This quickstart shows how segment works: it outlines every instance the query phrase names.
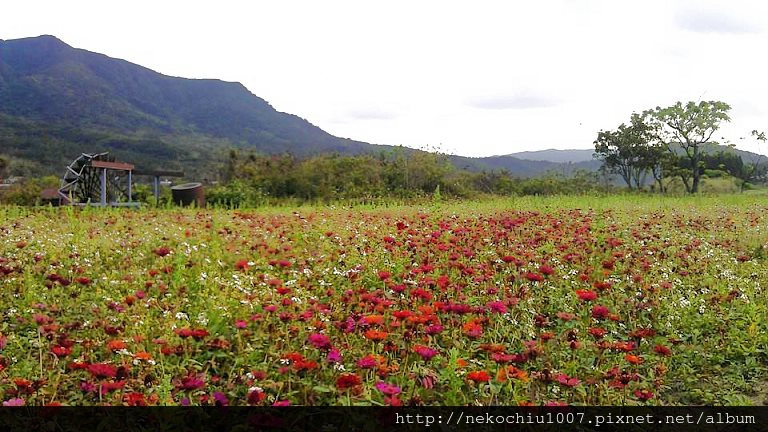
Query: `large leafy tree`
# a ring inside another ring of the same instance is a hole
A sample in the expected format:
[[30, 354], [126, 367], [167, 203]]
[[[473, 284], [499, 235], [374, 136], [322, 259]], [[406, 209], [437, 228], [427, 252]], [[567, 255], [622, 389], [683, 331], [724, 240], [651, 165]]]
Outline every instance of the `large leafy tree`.
[[629, 125], [622, 124], [614, 131], [600, 131], [597, 138], [594, 142], [595, 148], [595, 157], [603, 161], [603, 166], [607, 172], [619, 175], [625, 182], [630, 190], [634, 188], [641, 189], [648, 172], [654, 169], [659, 164], [660, 154], [660, 149], [652, 144], [653, 137], [649, 125], [645, 123], [640, 115], [633, 114]]
[[702, 101], [700, 102], [689, 102], [684, 105], [679, 102], [672, 106], [664, 108], [657, 107], [644, 113], [646, 123], [651, 127], [657, 140], [665, 145], [670, 152], [682, 155], [680, 177], [689, 193], [698, 193], [701, 174], [702, 152], [703, 145], [710, 142], [715, 131], [719, 129], [721, 123], [731, 121], [728, 113], [731, 108], [727, 103], [718, 101]]

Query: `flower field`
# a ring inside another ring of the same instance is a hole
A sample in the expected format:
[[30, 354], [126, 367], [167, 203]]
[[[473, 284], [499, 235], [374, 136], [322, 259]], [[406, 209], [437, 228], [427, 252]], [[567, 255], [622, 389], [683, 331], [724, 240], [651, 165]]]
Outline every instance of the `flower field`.
[[768, 205], [755, 198], [631, 198], [630, 203], [616, 198], [548, 199], [370, 209], [307, 208], [254, 211], [171, 209], [0, 209], [0, 397], [5, 405], [522, 405], [562, 404], [591, 405], [764, 404], [768, 379], [768, 299]]

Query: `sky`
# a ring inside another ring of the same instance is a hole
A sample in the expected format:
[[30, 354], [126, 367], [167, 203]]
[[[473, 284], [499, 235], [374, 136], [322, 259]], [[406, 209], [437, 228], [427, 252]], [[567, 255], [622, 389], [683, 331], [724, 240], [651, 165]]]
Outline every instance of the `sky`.
[[743, 149], [768, 154], [768, 145], [751, 138], [751, 130], [768, 131], [768, 66], [765, 49], [768, 45], [768, 1], [607, 0], [476, 1], [333, 0], [165, 1], [5, 0], [0, 15], [0, 40], [51, 34], [70, 45], [136, 63], [166, 75], [190, 78], [211, 78], [240, 82], [276, 109], [302, 117], [333, 135], [373, 143], [430, 149], [467, 156], [491, 156], [529, 150], [591, 148], [599, 130], [614, 130], [634, 113], [679, 102], [716, 100], [731, 104], [730, 120], [713, 137]]

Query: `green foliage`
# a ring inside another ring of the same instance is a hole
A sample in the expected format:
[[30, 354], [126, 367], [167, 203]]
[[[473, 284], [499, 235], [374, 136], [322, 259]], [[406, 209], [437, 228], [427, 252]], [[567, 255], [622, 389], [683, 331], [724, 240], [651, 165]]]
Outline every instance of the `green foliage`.
[[[657, 107], [644, 112], [644, 120], [649, 126], [655, 138], [675, 154], [675, 148], [681, 149], [684, 156], [688, 161], [688, 168], [682, 168], [678, 171], [688, 193], [698, 193], [701, 176], [700, 164], [702, 160], [702, 146], [709, 142], [721, 123], [731, 121], [728, 113], [731, 108], [727, 103], [716, 101], [702, 101], [698, 103], [690, 102], [684, 105], [680, 101], [672, 106], [664, 108]], [[688, 169], [690, 176], [681, 171]]]
[[16, 205], [23, 205], [27, 206], [36, 205], [41, 203], [41, 193], [43, 189], [49, 188], [58, 187], [59, 183], [59, 179], [54, 176], [48, 176], [40, 178], [25, 179], [18, 183], [14, 184], [5, 191], [0, 194], [0, 203]]
[[485, 171], [477, 173], [457, 170], [443, 154], [426, 152], [413, 152], [409, 154], [399, 151], [374, 157], [369, 155], [348, 156], [334, 155], [321, 155], [300, 160], [289, 155], [269, 156], [252, 154], [245, 156], [236, 151], [231, 151], [227, 162], [226, 177], [231, 180], [207, 193], [209, 203], [229, 207], [246, 207], [263, 205], [270, 200], [288, 198], [311, 202], [334, 202], [352, 200], [376, 200], [382, 198], [396, 198], [400, 199], [427, 198], [438, 201], [444, 198], [468, 198], [483, 195], [550, 195], [593, 192], [606, 189], [600, 185], [596, 172], [578, 171], [570, 176], [551, 173], [541, 178], [518, 179], [503, 171]]
[[663, 151], [661, 147], [653, 143], [650, 127], [639, 114], [632, 114], [630, 125], [621, 124], [616, 131], [599, 131], [597, 139], [594, 143], [595, 147], [595, 156], [603, 161], [603, 166], [608, 172], [620, 175], [630, 189], [642, 189], [647, 173], [659, 165]]

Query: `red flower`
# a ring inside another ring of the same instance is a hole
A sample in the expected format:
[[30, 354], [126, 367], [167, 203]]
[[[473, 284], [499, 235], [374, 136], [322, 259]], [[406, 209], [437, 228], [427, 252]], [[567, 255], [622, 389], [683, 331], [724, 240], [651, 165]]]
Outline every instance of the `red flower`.
[[654, 397], [654, 393], [653, 393], [648, 390], [642, 389], [644, 390], [635, 390], [634, 395], [639, 399], [646, 401]]
[[205, 386], [205, 382], [200, 375], [189, 375], [174, 381], [174, 385], [177, 389], [182, 390], [194, 390], [199, 389]]
[[543, 264], [538, 268], [539, 272], [546, 276], [550, 276], [550, 275], [554, 274], [554, 268], [548, 265], [544, 264]]
[[470, 321], [463, 325], [463, 331], [465, 335], [471, 338], [478, 338], [482, 335], [483, 331], [483, 327], [478, 323], [474, 321]]
[[100, 385], [100, 392], [103, 394], [109, 393], [109, 392], [122, 389], [125, 385], [125, 380], [120, 380], [122, 381], [110, 382], [102, 382]]
[[472, 371], [467, 374], [467, 379], [469, 380], [477, 383], [482, 382], [487, 382], [491, 379], [490, 378], [489, 374], [485, 371]]
[[142, 393], [135, 392], [131, 392], [124, 395], [123, 400], [128, 406], [146, 406], [147, 404], [144, 397]]
[[654, 351], [659, 354], [663, 356], [669, 356], [673, 353], [672, 352], [670, 348], [660, 344], [656, 344], [654, 348]]
[[598, 339], [602, 339], [607, 333], [607, 330], [597, 327], [593, 327], [588, 330], [589, 334], [593, 336]]
[[72, 352], [72, 348], [58, 345], [53, 347], [52, 346], [51, 352], [55, 355], [60, 358], [63, 357], [70, 355]]
[[364, 334], [364, 338], [374, 341], [382, 341], [387, 338], [388, 334], [389, 333], [377, 330], [370, 329], [372, 330], [367, 330]]
[[608, 281], [602, 281], [600, 282], [595, 282], [593, 283], [593, 287], [599, 290], [603, 291], [612, 287], [612, 283]]
[[249, 405], [257, 405], [261, 403], [266, 399], [266, 395], [262, 389], [258, 388], [251, 388], [247, 396], [247, 400]]
[[361, 378], [357, 374], [351, 373], [343, 374], [337, 378], [336, 383], [336, 387], [340, 390], [345, 390], [354, 387], [359, 386], [362, 382]]
[[209, 335], [208, 331], [204, 329], [194, 329], [192, 332], [192, 337], [196, 340], [200, 340]]
[[168, 247], [162, 247], [155, 249], [153, 252], [157, 255], [161, 257], [167, 256], [171, 251]]
[[596, 299], [597, 297], [597, 293], [593, 291], [589, 290], [580, 289], [575, 291], [579, 299], [583, 301], [592, 301]]
[[497, 313], [503, 314], [507, 312], [508, 310], [506, 306], [503, 302], [499, 301], [491, 301], [486, 305], [490, 311]]
[[127, 348], [127, 344], [121, 340], [112, 340], [107, 343], [107, 348], [112, 351], [119, 351]]
[[88, 370], [94, 377], [102, 379], [105, 378], [114, 378], [117, 373], [117, 368], [111, 365], [103, 363], [95, 363], [97, 364], [92, 364], [87, 367]]
[[391, 277], [391, 273], [387, 271], [379, 271], [377, 274], [378, 278], [383, 281], [388, 279]]
[[249, 267], [248, 261], [244, 259], [240, 260], [235, 263], [235, 269], [243, 271], [247, 271]]
[[592, 309], [592, 317], [596, 319], [602, 319], [607, 318], [610, 314], [610, 310], [605, 306], [599, 305], [595, 305]]
[[535, 273], [531, 272], [527, 272], [524, 276], [526, 279], [532, 282], [540, 282], [544, 281], [544, 277], [542, 275]]
[[192, 336], [192, 329], [188, 328], [182, 328], [180, 329], [175, 329], [174, 331], [179, 337], [183, 338], [187, 338]]

